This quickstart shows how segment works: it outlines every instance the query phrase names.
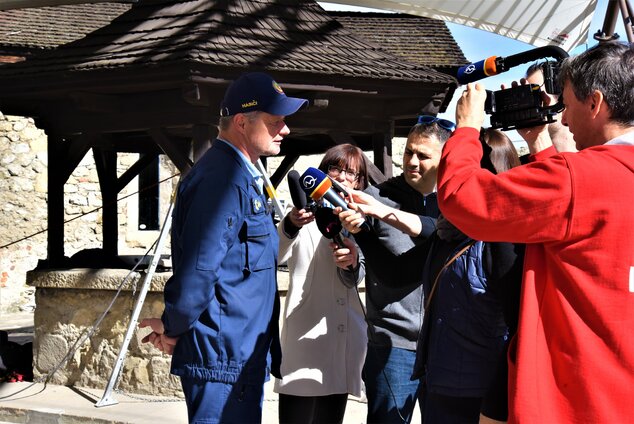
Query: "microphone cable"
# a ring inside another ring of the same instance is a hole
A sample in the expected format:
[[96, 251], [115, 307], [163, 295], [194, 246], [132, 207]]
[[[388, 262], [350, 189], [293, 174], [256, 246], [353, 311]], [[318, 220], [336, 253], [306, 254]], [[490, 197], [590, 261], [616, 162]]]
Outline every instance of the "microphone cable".
[[[366, 324], [368, 328], [368, 336], [370, 342], [368, 348], [376, 348], [375, 339], [376, 333], [373, 324], [368, 320], [367, 312], [362, 300], [358, 285], [355, 285], [355, 289], [362, 311]], [[391, 396], [395, 406], [396, 411], [398, 415], [402, 422], [406, 424], [408, 422], [406, 418], [402, 416], [400, 409], [399, 409], [397, 400], [389, 380], [385, 372], [384, 366], [381, 371], [384, 378], [387, 384], [388, 390]]]

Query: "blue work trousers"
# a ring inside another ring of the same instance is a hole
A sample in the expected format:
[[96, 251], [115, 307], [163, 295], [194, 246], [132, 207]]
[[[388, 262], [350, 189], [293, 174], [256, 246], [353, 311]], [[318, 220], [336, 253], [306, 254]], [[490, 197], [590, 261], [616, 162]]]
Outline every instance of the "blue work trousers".
[[219, 423], [252, 424], [261, 423], [262, 417], [263, 385], [252, 384], [211, 382], [181, 377], [181, 383], [187, 405], [189, 424], [215, 424]]

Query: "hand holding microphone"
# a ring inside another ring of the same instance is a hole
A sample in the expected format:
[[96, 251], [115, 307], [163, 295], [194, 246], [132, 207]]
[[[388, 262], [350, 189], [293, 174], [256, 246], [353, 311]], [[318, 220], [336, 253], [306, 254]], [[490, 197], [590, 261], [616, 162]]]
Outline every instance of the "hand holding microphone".
[[333, 249], [333, 256], [335, 264], [340, 268], [352, 271], [354, 270], [358, 263], [358, 254], [356, 246], [354, 242], [348, 238], [342, 237], [340, 234], [336, 237], [340, 240], [330, 244]]
[[318, 207], [315, 213], [316, 223], [319, 230], [324, 237], [333, 241], [330, 245], [333, 250], [333, 257], [335, 264], [339, 267], [352, 271], [358, 262], [358, 253], [355, 244], [349, 239], [341, 236], [342, 225], [338, 217], [334, 213], [334, 209], [327, 207]]

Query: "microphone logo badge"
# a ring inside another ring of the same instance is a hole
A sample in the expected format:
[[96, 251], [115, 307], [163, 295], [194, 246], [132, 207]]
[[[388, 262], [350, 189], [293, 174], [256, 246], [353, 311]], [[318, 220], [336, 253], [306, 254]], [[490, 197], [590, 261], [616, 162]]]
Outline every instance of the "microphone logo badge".
[[311, 189], [315, 186], [316, 178], [310, 175], [306, 175], [303, 179], [302, 181], [302, 185], [307, 189]]
[[466, 67], [464, 72], [465, 74], [469, 74], [473, 73], [476, 69], [476, 68], [474, 64], [471, 64]]

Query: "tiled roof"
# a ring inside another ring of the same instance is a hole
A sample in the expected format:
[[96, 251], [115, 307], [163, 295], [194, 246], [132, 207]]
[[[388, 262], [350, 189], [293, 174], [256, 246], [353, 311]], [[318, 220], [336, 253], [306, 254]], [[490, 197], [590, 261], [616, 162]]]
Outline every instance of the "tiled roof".
[[131, 8], [130, 4], [114, 3], [95, 3], [91, 4], [80, 4], [49, 7], [15, 9], [0, 11], [0, 47], [22, 47], [33, 49], [51, 48], [74, 41], [95, 30], [108, 24], [116, 17]]
[[444, 21], [423, 17], [405, 14], [387, 13], [357, 12], [332, 11], [328, 13], [361, 37], [405, 59], [409, 62], [437, 68], [458, 67], [468, 63], [462, 51], [451, 34]]
[[88, 70], [175, 64], [184, 62], [233, 68], [255, 67], [284, 72], [301, 72], [335, 76], [401, 80], [449, 84], [454, 83], [452, 78], [424, 66], [409, 63], [372, 43], [356, 37], [314, 2], [307, 0], [235, 0], [230, 2], [203, 0], [178, 1], [160, 0], [141, 0], [128, 11], [117, 17], [109, 24], [74, 42], [35, 56], [20, 64], [4, 66], [0, 71], [5, 76], [14, 72], [22, 74]]

